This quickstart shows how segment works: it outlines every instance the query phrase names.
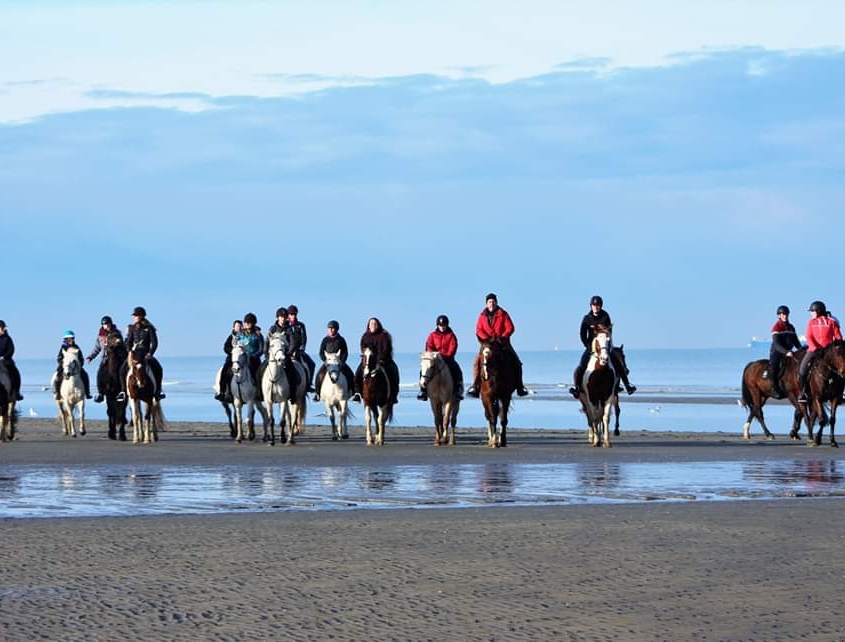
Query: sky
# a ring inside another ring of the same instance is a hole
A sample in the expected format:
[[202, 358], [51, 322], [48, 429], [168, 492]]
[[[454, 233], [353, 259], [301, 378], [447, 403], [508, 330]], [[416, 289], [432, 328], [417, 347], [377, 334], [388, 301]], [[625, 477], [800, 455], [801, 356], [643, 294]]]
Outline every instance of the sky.
[[601, 294], [615, 324], [614, 339], [628, 348], [745, 347], [752, 335], [767, 335], [779, 304], [788, 304], [801, 331], [814, 298], [845, 316], [839, 242], [845, 197], [845, 5], [837, 2], [532, 2], [521, 7], [498, 1], [404, 3], [350, 0], [307, 3], [243, 2], [0, 2], [0, 220], [4, 280], [0, 308], [21, 357], [53, 357], [67, 327], [91, 345], [103, 313], [124, 327], [134, 306], [143, 305], [160, 333], [160, 357], [217, 354], [233, 320], [252, 310], [267, 328], [277, 307], [295, 303], [310, 332], [309, 351], [315, 353], [327, 321], [335, 318], [354, 347], [370, 316], [380, 317], [399, 351], [419, 351], [438, 314], [449, 314], [462, 350], [475, 350], [474, 322], [491, 290], [515, 320], [517, 351], [579, 348], [578, 327], [592, 294]]

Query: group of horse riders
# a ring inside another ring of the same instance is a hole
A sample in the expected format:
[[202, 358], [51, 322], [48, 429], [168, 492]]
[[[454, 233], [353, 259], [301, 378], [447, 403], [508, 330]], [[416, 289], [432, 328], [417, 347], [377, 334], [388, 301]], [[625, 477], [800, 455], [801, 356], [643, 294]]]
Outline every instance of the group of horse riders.
[[[359, 402], [363, 376], [361, 366], [354, 375], [347, 363], [348, 347], [345, 338], [339, 333], [340, 325], [335, 319], [328, 322], [326, 334], [321, 343], [319, 353], [323, 364], [317, 371], [315, 363], [305, 350], [307, 345], [307, 332], [305, 324], [298, 319], [298, 306], [292, 305], [276, 309], [276, 321], [270, 328], [265, 339], [254, 313], [247, 313], [242, 320], [234, 320], [232, 330], [224, 341], [223, 351], [227, 355], [216, 386], [218, 392], [214, 398], [225, 403], [231, 401], [230, 382], [232, 377], [231, 358], [232, 348], [239, 344], [246, 353], [254, 381], [259, 382], [269, 354], [271, 340], [277, 335], [282, 335], [285, 354], [285, 374], [291, 382], [298, 382], [298, 376], [293, 364], [298, 361], [305, 368], [307, 391], [314, 393], [314, 401], [320, 401], [319, 392], [326, 372], [325, 363], [327, 353], [339, 353], [343, 373], [347, 381], [347, 389], [354, 392], [352, 399]], [[399, 370], [393, 358], [392, 336], [383, 327], [379, 319], [373, 317], [368, 320], [367, 327], [360, 342], [362, 352], [369, 347], [391, 384], [392, 403], [398, 400]], [[312, 385], [312, 378], [317, 385]]]
[[[819, 351], [829, 346], [835, 341], [843, 339], [838, 319], [827, 309], [824, 301], [816, 300], [811, 303], [808, 310], [810, 314], [805, 333], [807, 343], [806, 350], [799, 365], [798, 376], [800, 392], [797, 402], [805, 404], [808, 402], [808, 374]], [[781, 385], [781, 378], [785, 364], [785, 359], [794, 358], [794, 352], [803, 349], [795, 328], [789, 321], [790, 310], [785, 304], [776, 309], [777, 318], [771, 330], [772, 336], [768, 373], [772, 387], [771, 396], [778, 399], [786, 397]]]
[[138, 305], [132, 312], [133, 322], [127, 326], [125, 338], [108, 315], [102, 317], [94, 346], [87, 358], [83, 359], [82, 352], [75, 342], [75, 333], [71, 330], [66, 330], [63, 335], [62, 342], [57, 355], [57, 369], [52, 382], [52, 389], [56, 400], [61, 400], [60, 389], [62, 377], [62, 365], [67, 351], [72, 349], [76, 350], [81, 368], [80, 373], [84, 386], [86, 399], [91, 399], [89, 377], [83, 366], [86, 359], [89, 364], [102, 352], [102, 357], [97, 376], [98, 395], [93, 399], [98, 404], [104, 401], [106, 366], [110, 360], [115, 359], [120, 363], [120, 391], [117, 395], [116, 401], [124, 401], [126, 397], [126, 378], [128, 371], [128, 358], [130, 351], [137, 362], [147, 362], [156, 384], [156, 399], [162, 399], [166, 397], [162, 389], [163, 372], [161, 364], [154, 356], [158, 346], [157, 330], [146, 317], [146, 309]]

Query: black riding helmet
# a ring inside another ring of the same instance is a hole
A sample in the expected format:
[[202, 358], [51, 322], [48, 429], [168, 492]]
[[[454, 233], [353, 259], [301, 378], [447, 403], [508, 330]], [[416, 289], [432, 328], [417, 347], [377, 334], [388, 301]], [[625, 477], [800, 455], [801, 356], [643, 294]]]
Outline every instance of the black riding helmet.
[[103, 316], [101, 320], [101, 325], [106, 324], [111, 325], [109, 326], [113, 325], [113, 321], [111, 317], [109, 316]]
[[441, 325], [447, 327], [449, 326], [449, 320], [448, 316], [444, 315], [439, 315], [436, 320], [436, 325], [440, 326]]
[[788, 316], [790, 313], [788, 306], [784, 305], [782, 305], [777, 308], [777, 315], [784, 314]]
[[603, 301], [602, 297], [598, 295], [594, 295], [591, 299], [590, 301], [590, 305], [597, 305], [601, 307], [603, 306]]
[[339, 329], [339, 323], [335, 320], [330, 320], [327, 325], [327, 328], [331, 328], [336, 330], [337, 332]]
[[808, 311], [814, 311], [821, 315], [826, 315], [826, 306], [824, 302], [817, 300], [813, 301], [809, 307]]

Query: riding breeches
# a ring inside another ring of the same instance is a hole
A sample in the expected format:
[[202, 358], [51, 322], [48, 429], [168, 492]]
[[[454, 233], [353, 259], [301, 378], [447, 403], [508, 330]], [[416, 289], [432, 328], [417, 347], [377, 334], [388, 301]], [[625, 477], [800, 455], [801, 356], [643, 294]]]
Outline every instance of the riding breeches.
[[800, 364], [798, 373], [799, 379], [799, 385], [802, 390], [806, 389], [807, 377], [815, 357], [815, 353], [808, 350], [804, 355]]

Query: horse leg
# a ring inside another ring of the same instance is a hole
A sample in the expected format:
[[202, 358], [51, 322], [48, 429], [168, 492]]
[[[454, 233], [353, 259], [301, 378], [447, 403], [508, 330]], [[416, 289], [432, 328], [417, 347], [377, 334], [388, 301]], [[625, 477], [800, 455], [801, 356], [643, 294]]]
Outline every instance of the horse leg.
[[604, 404], [602, 419], [602, 446], [606, 448], [612, 447], [610, 436], [610, 424], [609, 426], [611, 408], [611, 404], [609, 402]]
[[377, 410], [378, 413], [376, 423], [377, 430], [376, 441], [376, 445], [383, 446], [385, 437], [385, 428], [387, 412], [387, 406], [380, 406]]
[[838, 445], [835, 438], [835, 431], [834, 431], [836, 419], [836, 410], [839, 403], [838, 399], [842, 397], [836, 396], [831, 402], [831, 410], [829, 422], [830, 438], [830, 446], [838, 449]]
[[340, 433], [339, 435], [342, 440], [348, 439], [348, 400], [341, 398], [339, 405], [339, 413]]
[[802, 410], [796, 409], [794, 410], [792, 427], [789, 435], [792, 440], [800, 440], [799, 429], [803, 415]]
[[145, 443], [153, 443], [152, 413], [153, 407], [152, 408], [153, 402], [151, 399], [146, 405], [144, 416], [144, 437]]
[[615, 415], [615, 427], [613, 433], [614, 436], [620, 436], [619, 423], [620, 412], [619, 395], [614, 393], [613, 400], [613, 407]]
[[298, 405], [288, 400], [286, 407], [286, 425], [287, 445], [291, 446], [295, 445], [295, 437], [298, 432], [298, 416], [299, 412]]
[[247, 405], [247, 439], [250, 441], [254, 441], [255, 437], [254, 421], [255, 419], [255, 405], [253, 401], [249, 401]]
[[239, 398], [235, 397], [234, 404], [234, 415], [236, 431], [235, 441], [239, 444], [242, 442], [244, 437], [243, 430], [243, 404]]
[[456, 445], [456, 429], [457, 419], [460, 401], [454, 401], [450, 409], [449, 424], [449, 445], [454, 446]]
[[444, 414], [444, 410], [443, 405], [432, 397], [430, 397], [430, 404], [433, 412], [435, 433], [434, 445], [438, 448], [444, 440], [443, 430]]
[[80, 436], [86, 436], [85, 421], [85, 399], [83, 398], [79, 404], [79, 432]]
[[508, 416], [510, 401], [510, 396], [502, 402], [501, 411], [501, 424], [499, 446], [503, 448], [507, 446], [507, 436], [506, 434], [508, 422]]

